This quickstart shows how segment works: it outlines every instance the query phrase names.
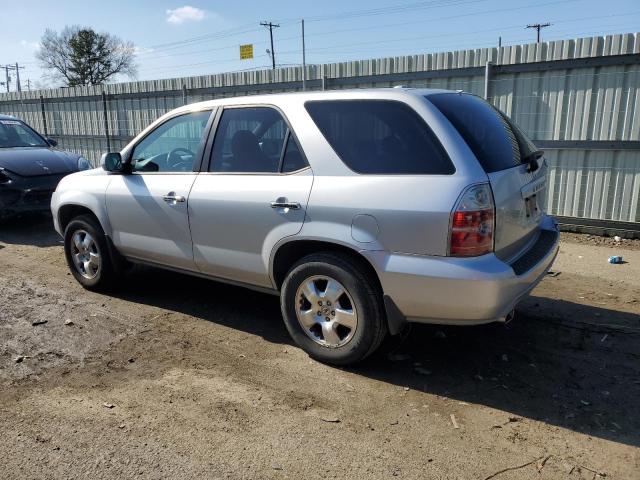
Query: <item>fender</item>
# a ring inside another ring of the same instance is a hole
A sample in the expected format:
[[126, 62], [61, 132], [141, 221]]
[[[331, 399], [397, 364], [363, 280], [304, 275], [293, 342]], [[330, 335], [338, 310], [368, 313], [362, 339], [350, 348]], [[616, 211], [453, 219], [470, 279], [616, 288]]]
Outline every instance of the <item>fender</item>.
[[59, 221], [60, 219], [59, 212], [63, 207], [71, 205], [87, 208], [96, 216], [102, 227], [106, 235], [110, 237], [112, 233], [112, 229], [109, 220], [106, 209], [105, 197], [106, 191], [111, 179], [109, 174], [101, 169], [95, 169], [70, 175], [62, 179], [52, 197], [51, 205], [51, 209], [54, 219], [54, 225], [57, 231], [60, 235], [64, 234]]

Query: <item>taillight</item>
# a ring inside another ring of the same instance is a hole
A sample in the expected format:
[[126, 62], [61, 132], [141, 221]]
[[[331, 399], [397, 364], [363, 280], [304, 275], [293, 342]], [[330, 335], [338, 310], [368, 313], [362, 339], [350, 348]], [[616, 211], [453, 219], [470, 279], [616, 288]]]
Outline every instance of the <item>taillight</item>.
[[494, 237], [495, 211], [493, 197], [489, 184], [480, 184], [469, 187], [464, 191], [455, 208], [451, 219], [449, 252], [450, 256], [477, 256], [492, 252], [494, 248]]

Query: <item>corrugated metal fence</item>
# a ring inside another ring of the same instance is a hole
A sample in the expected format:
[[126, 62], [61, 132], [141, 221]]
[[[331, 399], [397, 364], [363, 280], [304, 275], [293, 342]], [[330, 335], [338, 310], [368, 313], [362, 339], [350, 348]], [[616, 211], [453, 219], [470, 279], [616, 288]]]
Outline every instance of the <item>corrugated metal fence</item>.
[[[521, 45], [307, 66], [305, 73], [308, 90], [379, 87], [401, 85], [465, 90], [485, 97], [515, 120], [544, 150], [551, 167], [547, 203], [548, 211], [555, 215], [601, 221], [640, 222], [640, 34], [626, 34]], [[61, 148], [80, 152], [96, 164], [102, 152], [121, 149], [131, 138], [161, 114], [186, 103], [222, 97], [302, 90], [302, 66], [278, 69], [213, 75], [6, 94], [0, 95], [0, 112], [20, 117], [42, 132], [58, 140]]]

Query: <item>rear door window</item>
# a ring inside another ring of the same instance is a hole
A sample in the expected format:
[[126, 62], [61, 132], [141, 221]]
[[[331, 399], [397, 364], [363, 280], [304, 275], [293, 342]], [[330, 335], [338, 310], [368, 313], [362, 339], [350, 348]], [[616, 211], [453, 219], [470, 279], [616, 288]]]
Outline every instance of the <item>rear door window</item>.
[[307, 167], [306, 161], [302, 155], [293, 135], [282, 115], [276, 109], [269, 107], [241, 107], [224, 109], [215, 137], [214, 146], [212, 150], [212, 158], [209, 170], [215, 172], [277, 173], [282, 172], [287, 173]]
[[459, 93], [430, 94], [426, 97], [455, 127], [473, 152], [485, 171], [489, 173], [511, 168], [518, 165], [536, 149], [534, 145], [518, 127], [503, 113], [484, 100], [474, 95]]
[[402, 102], [387, 100], [337, 100], [335, 101], [310, 101], [305, 103], [305, 107], [315, 123], [341, 160], [353, 171], [364, 174], [454, 174], [455, 168], [435, 135], [421, 117], [410, 107]]

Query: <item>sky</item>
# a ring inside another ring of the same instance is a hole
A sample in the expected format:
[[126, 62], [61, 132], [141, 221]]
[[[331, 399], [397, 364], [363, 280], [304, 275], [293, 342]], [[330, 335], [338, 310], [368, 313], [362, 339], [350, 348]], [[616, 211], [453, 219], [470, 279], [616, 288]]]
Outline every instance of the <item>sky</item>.
[[[525, 28], [527, 24], [551, 22], [551, 26], [542, 30], [542, 40], [551, 40], [640, 31], [640, 2], [636, 0], [491, 0], [354, 0], [350, 2], [333, 0], [312, 1], [278, 0], [114, 0], [104, 1], [82, 0], [0, 0], [0, 66], [18, 63], [26, 68], [20, 70], [21, 83], [26, 88], [27, 78], [32, 87], [58, 86], [50, 80], [43, 79], [43, 72], [34, 56], [45, 29], [60, 30], [69, 25], [88, 26], [100, 32], [108, 32], [135, 44], [138, 73], [136, 78], [119, 77], [114, 81], [146, 80], [265, 68], [270, 68], [269, 31], [259, 23], [268, 20], [281, 26], [274, 29], [275, 59], [279, 67], [302, 64], [301, 30], [300, 19], [305, 18], [306, 60], [308, 64], [496, 46], [501, 36], [503, 45], [535, 42], [535, 30]], [[239, 60], [239, 44], [254, 44], [254, 60]], [[0, 81], [4, 81], [4, 71], [0, 71]]]

